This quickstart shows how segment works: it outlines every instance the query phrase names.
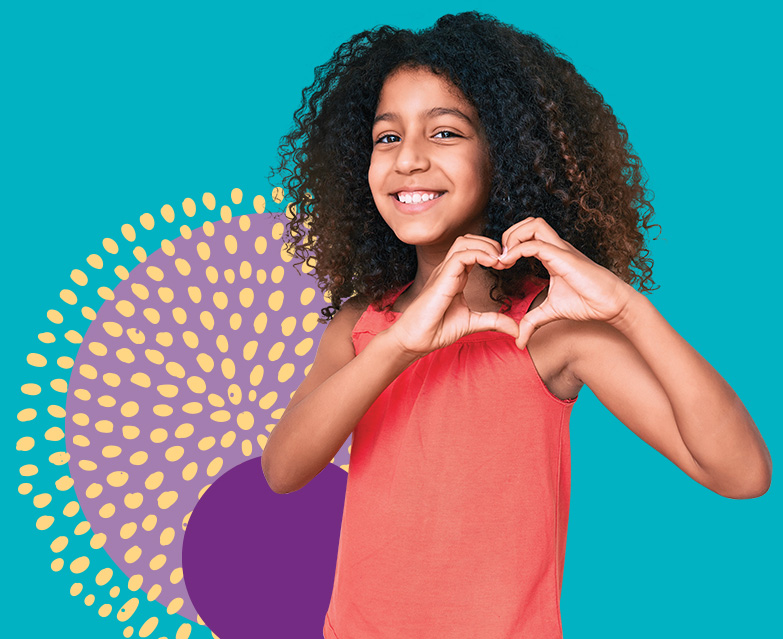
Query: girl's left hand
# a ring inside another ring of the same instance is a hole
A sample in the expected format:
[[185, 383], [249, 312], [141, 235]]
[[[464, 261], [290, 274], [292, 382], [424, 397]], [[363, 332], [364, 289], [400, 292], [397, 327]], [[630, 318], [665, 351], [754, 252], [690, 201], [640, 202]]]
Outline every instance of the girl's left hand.
[[521, 257], [534, 257], [540, 260], [550, 275], [548, 294], [544, 302], [526, 314], [520, 323], [516, 344], [521, 350], [525, 347], [530, 337], [538, 327], [558, 319], [587, 320], [596, 320], [615, 323], [622, 319], [629, 302], [638, 292], [607, 269], [595, 263], [564, 240], [542, 218], [528, 218], [506, 229], [502, 238], [504, 253], [499, 259], [500, 263], [510, 268]]

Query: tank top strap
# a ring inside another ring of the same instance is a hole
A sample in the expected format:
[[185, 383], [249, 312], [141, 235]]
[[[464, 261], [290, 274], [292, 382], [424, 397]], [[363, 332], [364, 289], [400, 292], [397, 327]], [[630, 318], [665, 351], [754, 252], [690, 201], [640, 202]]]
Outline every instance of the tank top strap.
[[521, 287], [521, 295], [513, 300], [510, 310], [506, 314], [519, 321], [528, 311], [531, 305], [540, 292], [548, 286], [550, 280], [531, 276], [524, 280]]

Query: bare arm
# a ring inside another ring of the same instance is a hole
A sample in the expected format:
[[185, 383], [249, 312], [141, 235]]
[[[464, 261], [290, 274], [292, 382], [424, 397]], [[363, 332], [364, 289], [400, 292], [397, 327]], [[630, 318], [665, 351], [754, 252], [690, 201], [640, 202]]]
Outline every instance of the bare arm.
[[606, 269], [594, 263], [557, 235], [544, 220], [530, 218], [506, 230], [503, 240], [509, 252], [502, 262], [512, 264], [521, 257], [536, 256], [551, 274], [547, 299], [521, 320], [517, 343], [522, 349], [535, 329], [562, 319], [570, 334], [568, 371], [593, 390], [600, 401], [628, 427], [695, 479], [720, 495], [736, 498], [748, 498], [762, 495], [770, 485], [772, 469], [770, 455], [756, 426], [736, 394], [720, 375], [666, 322], [649, 301]]
[[262, 457], [262, 469], [269, 485], [277, 493], [288, 493], [300, 489], [322, 471], [339, 450], [362, 417], [381, 393], [417, 357], [405, 356], [385, 331], [377, 335], [359, 355], [355, 355], [350, 334], [362, 311], [354, 304], [348, 303], [339, 311], [324, 332], [311, 370], [292, 398], [282, 418], [274, 428], [266, 444]]
[[573, 361], [570, 367], [574, 374], [591, 388], [601, 402], [634, 433], [668, 458], [692, 478], [718, 494], [737, 499], [757, 497], [765, 493], [770, 484], [772, 466], [768, 450], [750, 415], [732, 388], [666, 321], [646, 298], [635, 292], [625, 314], [611, 325], [597, 322], [580, 323], [573, 334]]

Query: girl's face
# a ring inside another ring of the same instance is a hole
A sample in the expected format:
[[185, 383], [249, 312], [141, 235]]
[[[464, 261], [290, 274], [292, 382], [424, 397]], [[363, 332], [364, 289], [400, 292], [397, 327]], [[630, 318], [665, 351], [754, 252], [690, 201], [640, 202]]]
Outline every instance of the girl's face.
[[477, 113], [458, 89], [443, 77], [421, 68], [395, 70], [386, 80], [381, 92], [372, 133], [374, 144], [368, 176], [369, 183], [378, 211], [400, 240], [409, 244], [447, 251], [457, 236], [467, 233], [480, 233], [491, 184], [491, 171], [487, 145]]

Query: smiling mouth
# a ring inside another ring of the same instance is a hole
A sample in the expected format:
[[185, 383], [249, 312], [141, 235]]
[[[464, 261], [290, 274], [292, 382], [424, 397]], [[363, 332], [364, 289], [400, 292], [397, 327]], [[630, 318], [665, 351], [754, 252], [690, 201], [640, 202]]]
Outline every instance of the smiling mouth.
[[391, 195], [400, 202], [408, 204], [417, 203], [421, 203], [436, 199], [442, 196], [446, 192], [422, 191], [402, 191]]

